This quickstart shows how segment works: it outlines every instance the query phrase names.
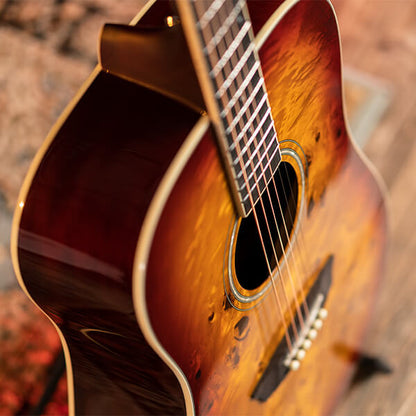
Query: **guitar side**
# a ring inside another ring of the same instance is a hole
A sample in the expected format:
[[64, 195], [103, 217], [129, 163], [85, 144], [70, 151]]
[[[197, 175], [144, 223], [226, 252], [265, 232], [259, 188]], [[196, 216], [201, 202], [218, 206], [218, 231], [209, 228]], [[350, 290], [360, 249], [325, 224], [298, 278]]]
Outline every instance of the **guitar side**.
[[[173, 414], [195, 413], [296, 413], [328, 413], [354, 367], [342, 351], [360, 346], [381, 267], [385, 237], [385, 207], [377, 183], [350, 143], [343, 118], [337, 27], [330, 6], [325, 2], [316, 10], [305, 2], [268, 2], [261, 8], [249, 3], [255, 30], [266, 32], [268, 19], [279, 5], [284, 7], [271, 20], [277, 25], [265, 39], [260, 53], [279, 139], [297, 140], [306, 154], [304, 165], [308, 165], [307, 212], [302, 219], [303, 256], [298, 245], [293, 254], [308, 280], [328, 256], [334, 256], [333, 282], [328, 299], [329, 319], [298, 373], [292, 372], [265, 404], [249, 399], [264, 364], [280, 335], [274, 329], [283, 326], [278, 317], [267, 312], [274, 307], [271, 295], [251, 311], [241, 312], [227, 304], [224, 288], [224, 258], [230, 247], [230, 230], [236, 219], [218, 151], [207, 120], [189, 108], [159, 94], [97, 70], [82, 97], [53, 134], [53, 139], [35, 163], [15, 215], [12, 252], [15, 269], [30, 296], [58, 327], [65, 349], [69, 374], [71, 413]], [[241, 340], [239, 322], [248, 318], [247, 336]], [[314, 24], [303, 26], [306, 16], [312, 13]], [[294, 148], [288, 140], [281, 147]]]

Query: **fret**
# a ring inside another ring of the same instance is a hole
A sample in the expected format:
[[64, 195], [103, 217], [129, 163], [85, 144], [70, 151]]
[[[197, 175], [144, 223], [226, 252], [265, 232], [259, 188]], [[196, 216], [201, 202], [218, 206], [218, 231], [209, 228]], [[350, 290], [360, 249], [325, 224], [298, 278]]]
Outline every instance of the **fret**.
[[234, 54], [238, 47], [240, 46], [243, 39], [247, 34], [251, 27], [251, 23], [246, 21], [240, 30], [235, 39], [223, 55], [222, 57], [216, 64], [210, 73], [211, 76], [216, 77], [224, 67], [225, 65]]
[[279, 146], [269, 105], [259, 58], [253, 41], [254, 37], [245, 0], [178, 0], [177, 4], [193, 58], [198, 62], [197, 71], [210, 117], [213, 122], [224, 159], [226, 169], [238, 212], [244, 216], [248, 215], [264, 190], [281, 160]]
[[[218, 89], [216, 96], [217, 98], [221, 97], [238, 75], [246, 64], [248, 64], [249, 57], [253, 56], [254, 45], [255, 44], [251, 43], [232, 71], [227, 77], [224, 81], [222, 85]], [[253, 65], [255, 65], [257, 70], [260, 65], [258, 61], [253, 60]]]
[[[260, 78], [255, 87], [247, 100], [241, 109], [233, 119], [232, 121], [225, 130], [226, 134], [229, 134], [234, 128], [241, 118], [243, 114], [245, 114], [246, 111], [249, 105], [252, 104], [252, 100], [257, 94], [263, 86], [264, 82], [263, 78]], [[267, 99], [267, 95], [264, 94], [259, 104], [261, 106]]]
[[209, 54], [220, 42], [229, 31], [230, 27], [235, 21], [240, 13], [245, 2], [245, 0], [240, 0], [229, 16], [221, 27], [217, 31], [211, 39], [207, 44], [204, 49], [205, 52]]
[[[268, 111], [268, 108], [266, 98], [263, 96], [261, 100], [250, 117], [245, 124], [243, 128], [237, 136], [236, 141], [240, 141], [243, 136], [244, 138], [244, 135], [252, 126], [255, 120], [263, 108], [266, 107], [266, 111]], [[254, 90], [253, 93], [255, 92]]]
[[[258, 74], [258, 70], [260, 66], [260, 64], [257, 60], [251, 69], [249, 73], [240, 86], [237, 91], [237, 92], [225, 107], [221, 113], [221, 117], [223, 118], [227, 115], [229, 111], [235, 104], [247, 87], [256, 74]], [[216, 96], [216, 98], [220, 98], [220, 96]]]
[[[267, 139], [268, 135], [273, 128], [273, 123], [271, 119], [267, 118], [268, 121], [269, 119], [269, 124], [266, 130], [263, 134], [263, 138], [260, 139], [260, 143], [263, 144], [266, 142], [267, 145]], [[247, 152], [247, 148], [251, 145], [255, 138], [257, 138], [258, 134], [259, 133], [253, 133], [253, 135], [241, 150], [241, 153], [245, 153]], [[262, 126], [262, 124], [258, 124], [260, 125], [256, 128], [256, 131], [259, 131]], [[254, 150], [259, 152], [259, 149]]]
[[[277, 144], [277, 139], [273, 134], [272, 136], [272, 140], [270, 140], [270, 142], [264, 150], [265, 150], [262, 154], [261, 158], [258, 163], [254, 168], [254, 171], [256, 171], [258, 167], [258, 166], [267, 155], [268, 157], [268, 152], [272, 145]], [[257, 147], [254, 154], [255, 155], [261, 154], [259, 151], [260, 147], [264, 147], [264, 144], [265, 140], [261, 142]], [[276, 140], [274, 141], [273, 139], [275, 138]]]
[[[263, 168], [258, 176], [257, 174], [254, 178], [255, 173], [257, 173], [256, 170], [253, 170], [248, 179], [249, 185], [252, 179], [254, 179], [253, 184], [249, 190], [249, 192], [253, 192], [256, 188], [257, 187], [260, 180], [264, 180], [263, 176], [266, 175], [266, 179], [268, 175], [272, 173], [269, 169], [271, 166], [273, 162], [273, 157], [279, 150], [278, 146], [276, 146], [267, 163], [265, 167], [264, 165]], [[246, 182], [244, 186], [245, 188], [246, 186]], [[248, 199], [248, 194], [247, 197]]]
[[[255, 129], [250, 138], [243, 148], [242, 147], [241, 151], [243, 154], [246, 150], [246, 149], [257, 136], [258, 132], [259, 134], [260, 129], [266, 121], [267, 120], [271, 121], [270, 115], [271, 117], [270, 109], [267, 109], [266, 113], [263, 115], [261, 120], [257, 127]], [[239, 143], [243, 138], [245, 134], [250, 127], [250, 125], [246, 124], [243, 129], [238, 135], [234, 141], [230, 146], [230, 150], [234, 149], [236, 145], [236, 143]], [[269, 128], [273, 127], [270, 123]]]
[[199, 26], [202, 31], [206, 26], [212, 20], [215, 15], [224, 4], [226, 0], [215, 0], [209, 7], [202, 16], [197, 23]]
[[[277, 144], [277, 139], [276, 137], [276, 141], [272, 140], [271, 139], [270, 141], [266, 148], [257, 164], [252, 169], [252, 171], [248, 177], [249, 179], [259, 167], [259, 165], [265, 156], [267, 156], [267, 151], [271, 148], [273, 144]], [[247, 167], [252, 163], [254, 158], [258, 157], [259, 153], [253, 153], [249, 158], [247, 162], [245, 163], [244, 167], [247, 171]], [[272, 135], [272, 139], [274, 138], [274, 135]], [[264, 144], [263, 142], [262, 145]]]
[[[267, 120], [270, 122], [265, 132], [263, 134], [265, 138], [269, 131], [269, 130], [273, 128], [273, 124], [271, 118], [267, 116], [271, 115], [268, 111], [262, 118], [260, 122], [255, 128], [255, 129], [251, 134], [249, 138], [243, 143], [243, 147], [240, 146], [239, 153], [243, 154], [248, 151], [251, 145], [258, 137], [261, 129], [266, 121]], [[243, 141], [244, 137], [247, 137], [246, 132], [251, 126], [248, 122], [243, 128], [241, 132], [239, 133], [235, 139], [233, 137], [233, 142], [230, 146], [230, 149], [233, 150], [239, 144]]]

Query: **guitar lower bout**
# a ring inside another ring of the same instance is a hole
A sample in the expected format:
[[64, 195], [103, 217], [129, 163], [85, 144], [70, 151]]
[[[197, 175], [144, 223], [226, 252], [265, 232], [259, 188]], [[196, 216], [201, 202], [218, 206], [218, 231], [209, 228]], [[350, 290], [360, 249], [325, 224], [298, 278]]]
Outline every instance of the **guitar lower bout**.
[[[189, 41], [187, 14], [174, 9], [171, 2], [152, 0], [134, 22], [139, 27], [108, 26], [103, 35], [101, 63], [52, 130], [33, 163], [21, 191], [13, 225], [12, 242], [13, 263], [23, 288], [57, 326], [65, 348], [71, 414], [286, 414], [321, 415], [330, 413], [354, 370], [354, 364], [340, 354], [340, 345], [357, 349], [363, 340], [383, 263], [386, 235], [386, 210], [378, 182], [349, 139], [344, 117], [338, 30], [331, 4], [324, 0], [253, 0], [228, 2], [189, 2], [188, 7], [225, 7], [217, 17], [223, 25], [228, 16], [235, 16], [226, 40], [240, 39], [216, 50], [209, 32], [206, 46], [215, 53], [236, 52], [247, 58], [239, 67], [233, 60], [214, 62], [215, 79], [222, 84], [207, 101], [208, 82], [197, 84], [203, 71]], [[225, 109], [215, 116], [211, 109], [223, 92]], [[137, 56], [143, 46], [144, 56], [156, 62], [157, 71]], [[210, 13], [198, 8], [199, 29]], [[265, 143], [246, 135], [255, 132], [265, 135]], [[241, 100], [234, 97], [228, 87], [244, 92]], [[175, 23], [171, 32], [166, 23], [170, 15]], [[251, 119], [252, 125], [239, 125], [239, 121]], [[257, 190], [251, 192], [251, 181], [254, 176]], [[224, 130], [218, 129], [218, 119], [225, 123]], [[184, 57], [184, 69], [166, 65], [179, 65]]]

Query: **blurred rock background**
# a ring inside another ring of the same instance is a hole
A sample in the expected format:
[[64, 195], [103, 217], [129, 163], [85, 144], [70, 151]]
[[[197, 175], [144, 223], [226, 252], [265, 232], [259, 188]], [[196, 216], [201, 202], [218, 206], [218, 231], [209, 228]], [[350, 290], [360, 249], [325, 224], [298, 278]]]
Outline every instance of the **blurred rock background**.
[[[38, 404], [45, 386], [52, 376], [51, 366], [59, 356], [59, 342], [51, 325], [17, 287], [9, 255], [11, 219], [19, 189], [30, 162], [48, 131], [95, 65], [97, 44], [100, 28], [104, 22], [127, 23], [136, 13], [145, 0], [0, 0], [0, 394], [0, 415], [29, 414]], [[389, 362], [396, 371], [391, 375], [374, 377], [351, 389], [335, 414], [342, 415], [416, 415], [416, 339], [414, 333], [416, 280], [414, 256], [416, 252], [415, 216], [416, 194], [415, 170], [416, 166], [416, 2], [412, 0], [333, 0], [339, 18], [346, 70], [344, 71], [348, 116], [354, 135], [384, 177], [391, 197], [391, 236], [385, 276], [365, 348], [368, 353], [381, 356]], [[52, 400], [42, 412], [46, 414], [66, 414], [65, 382], [63, 378]]]

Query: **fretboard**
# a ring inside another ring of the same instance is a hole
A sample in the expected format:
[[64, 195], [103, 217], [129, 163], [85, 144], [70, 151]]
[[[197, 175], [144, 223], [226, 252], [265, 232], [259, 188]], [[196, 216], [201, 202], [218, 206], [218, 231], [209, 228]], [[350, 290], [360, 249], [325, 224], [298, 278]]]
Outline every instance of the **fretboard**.
[[254, 42], [254, 38], [245, 0], [177, 0], [186, 35], [188, 39], [209, 114], [214, 124], [227, 169], [231, 188], [239, 214], [246, 217], [255, 205], [277, 168], [281, 159], [280, 150], [267, 96], [263, 75]]

